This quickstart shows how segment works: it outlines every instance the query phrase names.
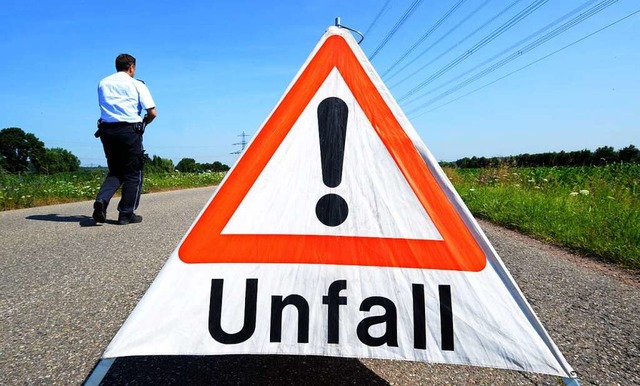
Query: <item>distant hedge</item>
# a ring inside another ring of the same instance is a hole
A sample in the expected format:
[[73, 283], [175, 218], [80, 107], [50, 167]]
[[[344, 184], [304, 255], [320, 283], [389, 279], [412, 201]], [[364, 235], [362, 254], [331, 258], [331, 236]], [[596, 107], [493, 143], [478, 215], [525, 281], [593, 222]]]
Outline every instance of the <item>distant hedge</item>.
[[443, 166], [466, 168], [496, 167], [505, 164], [510, 166], [519, 167], [560, 166], [597, 166], [620, 162], [627, 163], [640, 163], [640, 150], [633, 145], [630, 145], [619, 150], [614, 150], [614, 148], [609, 146], [605, 146], [598, 148], [594, 151], [589, 150], [552, 152], [532, 154], [523, 154], [505, 157], [466, 157], [453, 162], [441, 162]]

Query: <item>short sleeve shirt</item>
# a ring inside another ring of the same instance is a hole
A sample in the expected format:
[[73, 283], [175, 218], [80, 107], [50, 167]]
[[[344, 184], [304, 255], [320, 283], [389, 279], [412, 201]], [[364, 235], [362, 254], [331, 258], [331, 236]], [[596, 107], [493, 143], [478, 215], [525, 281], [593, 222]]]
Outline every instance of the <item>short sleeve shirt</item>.
[[125, 72], [118, 72], [100, 80], [98, 87], [98, 96], [102, 122], [129, 122], [131, 123], [142, 122], [141, 112], [156, 106], [148, 89], [145, 84], [131, 77]]

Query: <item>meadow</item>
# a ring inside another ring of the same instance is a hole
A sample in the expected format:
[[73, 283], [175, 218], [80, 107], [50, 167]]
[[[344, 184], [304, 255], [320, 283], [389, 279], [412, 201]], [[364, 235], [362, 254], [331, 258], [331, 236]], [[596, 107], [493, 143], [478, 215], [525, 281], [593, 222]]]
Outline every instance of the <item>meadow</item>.
[[[634, 268], [640, 268], [640, 164], [615, 164], [595, 167], [546, 167], [524, 168], [506, 167], [466, 169], [445, 167], [445, 172], [471, 211], [476, 216], [580, 253], [587, 254]], [[36, 175], [17, 175], [0, 174], [0, 210], [6, 210], [60, 203], [94, 199], [104, 176], [104, 171], [66, 173], [48, 176]], [[176, 173], [146, 174], [143, 189], [144, 193], [176, 189], [216, 185], [223, 179], [224, 173]]]
[[[95, 171], [91, 172], [63, 173], [52, 175], [44, 175], [26, 174], [20, 175], [0, 174], [0, 210], [6, 210], [94, 199], [105, 176], [106, 171]], [[191, 173], [152, 173], [144, 176], [143, 193], [215, 185], [219, 184], [224, 176], [225, 172]]]
[[640, 269], [640, 164], [611, 164], [597, 167], [551, 167], [517, 168], [507, 167], [472, 169], [444, 168], [456, 189], [471, 211], [476, 216], [535, 237], [542, 240], [568, 248], [576, 252], [587, 254]]

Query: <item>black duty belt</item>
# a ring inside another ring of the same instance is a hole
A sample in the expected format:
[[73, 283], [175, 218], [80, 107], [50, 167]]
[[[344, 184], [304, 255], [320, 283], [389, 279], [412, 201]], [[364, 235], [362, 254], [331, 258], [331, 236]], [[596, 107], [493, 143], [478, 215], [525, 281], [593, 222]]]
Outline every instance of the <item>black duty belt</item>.
[[142, 134], [144, 131], [144, 126], [143, 122], [138, 122], [134, 123], [130, 122], [106, 122], [98, 121], [98, 130], [94, 134], [95, 138], [99, 138], [104, 130], [125, 128], [126, 127], [133, 127], [138, 134]]
[[126, 122], [101, 122], [100, 124], [101, 128], [107, 129], [110, 128], [118, 128], [137, 125], [136, 124], [138, 123]]

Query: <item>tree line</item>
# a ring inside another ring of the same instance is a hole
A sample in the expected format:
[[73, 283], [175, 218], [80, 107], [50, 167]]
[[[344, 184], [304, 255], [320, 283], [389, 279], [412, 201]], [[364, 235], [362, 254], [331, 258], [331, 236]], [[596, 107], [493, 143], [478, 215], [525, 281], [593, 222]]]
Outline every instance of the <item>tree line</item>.
[[[80, 160], [68, 150], [61, 148], [46, 148], [43, 143], [34, 134], [24, 132], [21, 128], [12, 127], [0, 130], [0, 171], [13, 174], [24, 173], [52, 174], [64, 172], [75, 172], [80, 170]], [[440, 162], [444, 166], [468, 168], [497, 167], [503, 165], [518, 167], [561, 166], [597, 166], [620, 162], [627, 163], [640, 163], [640, 150], [633, 145], [617, 150], [610, 146], [599, 147], [594, 151], [588, 150], [551, 152], [531, 154], [527, 153], [513, 156], [501, 157], [466, 157], [453, 162]], [[192, 158], [183, 158], [175, 166], [172, 160], [155, 155], [151, 157], [145, 154], [144, 170], [146, 173], [199, 172], [224, 172], [229, 170], [229, 166], [218, 161], [211, 163], [198, 163]]]
[[[43, 142], [37, 138], [34, 134], [25, 132], [20, 128], [12, 127], [0, 130], [0, 173], [20, 174], [21, 173], [52, 174], [66, 172], [76, 172], [80, 170], [80, 159], [67, 150], [62, 148], [46, 148]], [[229, 166], [216, 161], [212, 163], [199, 163], [191, 158], [184, 158], [174, 166], [172, 159], [167, 159], [154, 155], [150, 157], [145, 153], [144, 173], [151, 173], [196, 172], [223, 172], [229, 170]]]
[[45, 148], [44, 143], [37, 138], [34, 134], [26, 133], [20, 128], [13, 127], [0, 130], [0, 171], [4, 171], [12, 174], [24, 173], [29, 172], [43, 174], [53, 174], [62, 172], [75, 171], [79, 170], [80, 166], [80, 161], [77, 157], [67, 150], [60, 148]]
[[621, 149], [617, 150], [610, 146], [599, 147], [594, 151], [588, 150], [551, 152], [531, 154], [527, 153], [513, 156], [501, 157], [466, 157], [453, 162], [441, 162], [441, 165], [446, 166], [464, 168], [472, 168], [495, 167], [506, 165], [516, 167], [540, 167], [545, 166], [549, 167], [558, 166], [600, 166], [615, 163], [640, 163], [640, 150], [633, 145], [630, 145]]
[[229, 170], [229, 166], [218, 161], [211, 163], [199, 163], [194, 160], [196, 159], [188, 158], [182, 158], [176, 166], [171, 159], [166, 159], [155, 155], [151, 157], [145, 154], [144, 172], [159, 173], [163, 172], [167, 173], [176, 171], [186, 173], [218, 172], [225, 172]]

